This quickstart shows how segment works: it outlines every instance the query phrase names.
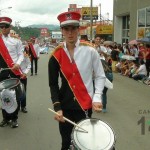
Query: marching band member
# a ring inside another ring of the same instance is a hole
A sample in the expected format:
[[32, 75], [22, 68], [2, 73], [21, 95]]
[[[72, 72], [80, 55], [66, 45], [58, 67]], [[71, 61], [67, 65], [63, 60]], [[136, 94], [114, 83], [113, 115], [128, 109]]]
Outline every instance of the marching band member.
[[31, 68], [31, 63], [28, 53], [29, 52], [25, 49], [23, 53], [24, 53], [24, 59], [20, 66], [23, 73], [23, 74], [20, 80], [24, 86], [25, 91], [25, 95], [22, 97], [21, 98], [20, 103], [21, 107], [21, 111], [24, 113], [27, 113], [26, 104], [26, 99], [27, 85], [27, 75]]
[[38, 61], [40, 53], [40, 49], [39, 44], [35, 43], [36, 38], [34, 36], [33, 38], [32, 36], [31, 41], [29, 44], [29, 51], [31, 62], [31, 76], [33, 76], [34, 67], [32, 66], [35, 66], [35, 75], [37, 75], [38, 65]]
[[[0, 68], [11, 68], [11, 70], [9, 71], [4, 71], [0, 73], [0, 81], [2, 81], [11, 77], [16, 78], [20, 78], [22, 74], [22, 72], [20, 69], [20, 65], [24, 58], [23, 53], [23, 47], [22, 42], [18, 39], [14, 38], [10, 36], [11, 25], [12, 19], [7, 17], [0, 17], [0, 27], [2, 34], [2, 36], [0, 36]], [[13, 112], [11, 114], [6, 111], [8, 110], [2, 109], [3, 120], [2, 121], [0, 124], [0, 127], [3, 127], [7, 125], [10, 120], [12, 120], [11, 125], [12, 128], [18, 127], [17, 118], [18, 120], [18, 109], [17, 109]], [[16, 99], [19, 104], [19, 100], [18, 93], [16, 90]]]
[[[66, 12], [58, 15], [58, 20], [60, 21], [60, 25], [62, 33], [65, 39], [64, 43], [56, 48], [52, 54], [49, 60], [49, 67], [48, 65], [49, 73], [49, 82], [51, 97], [54, 106], [54, 110], [60, 115], [55, 115], [55, 119], [59, 122], [59, 130], [61, 135], [62, 141], [62, 145], [61, 150], [68, 150], [71, 143], [71, 134], [73, 127], [73, 125], [69, 123], [64, 121], [63, 116], [67, 118], [76, 123], [83, 119], [87, 117], [91, 117], [92, 113], [92, 107], [94, 111], [99, 111], [102, 107], [101, 95], [104, 87], [105, 79], [106, 78], [104, 72], [99, 56], [98, 52], [87, 42], [82, 42], [78, 39], [79, 31], [79, 24], [80, 14], [76, 12]], [[60, 89], [58, 84], [59, 78], [59, 74], [61, 78], [61, 82]], [[94, 73], [94, 77], [95, 83], [93, 88], [93, 71]]]

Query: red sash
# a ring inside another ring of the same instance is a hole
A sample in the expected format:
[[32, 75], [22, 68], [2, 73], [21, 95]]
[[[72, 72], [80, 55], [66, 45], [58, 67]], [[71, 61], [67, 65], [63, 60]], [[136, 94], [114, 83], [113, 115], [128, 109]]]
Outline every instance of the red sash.
[[30, 46], [33, 56], [35, 57], [33, 58], [37, 58], [37, 55], [34, 48], [32, 43], [28, 45]]
[[76, 98], [82, 109], [88, 109], [92, 107], [92, 100], [86, 88], [82, 79], [79, 71], [75, 63], [71, 63], [68, 57], [63, 49], [64, 48], [60, 48], [56, 50], [53, 55], [54, 55], [54, 56], [58, 62], [60, 66], [60, 68], [62, 72], [67, 80]]
[[[2, 38], [1, 36], [0, 38], [0, 53], [2, 56], [4, 60], [10, 69], [11, 68], [12, 68], [14, 64], [14, 63], [8, 51], [7, 47], [6, 47]], [[22, 75], [22, 71], [20, 69], [18, 70], [11, 70], [15, 75], [20, 76]]]

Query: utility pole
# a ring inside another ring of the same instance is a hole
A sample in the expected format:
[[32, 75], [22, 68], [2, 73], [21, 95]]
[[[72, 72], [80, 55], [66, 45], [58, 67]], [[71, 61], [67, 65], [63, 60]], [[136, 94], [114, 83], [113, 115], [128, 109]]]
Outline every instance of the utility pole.
[[109, 13], [107, 11], [107, 24], [109, 24]]
[[102, 18], [101, 13], [101, 3], [99, 4], [100, 10], [100, 25], [101, 23], [102, 19], [101, 16]]
[[92, 35], [93, 33], [92, 29], [93, 23], [93, 17], [92, 13], [93, 7], [93, 0], [91, 0], [90, 9], [90, 42], [92, 42], [92, 37], [93, 39]]

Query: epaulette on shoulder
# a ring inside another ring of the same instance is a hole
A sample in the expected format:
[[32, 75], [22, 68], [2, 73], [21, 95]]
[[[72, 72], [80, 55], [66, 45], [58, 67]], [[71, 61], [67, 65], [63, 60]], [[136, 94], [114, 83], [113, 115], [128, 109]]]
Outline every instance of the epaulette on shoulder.
[[62, 44], [58, 45], [54, 50], [55, 51], [59, 49], [64, 47], [64, 45]]
[[80, 42], [80, 44], [78, 45], [83, 46], [87, 46], [94, 47], [93, 44], [89, 43], [91, 42], [85, 41], [84, 42]]
[[60, 44], [62, 45], [58, 45], [56, 48], [55, 47], [53, 51], [52, 49], [52, 53], [50, 55], [50, 59], [54, 53], [61, 48], [63, 48], [63, 44]]

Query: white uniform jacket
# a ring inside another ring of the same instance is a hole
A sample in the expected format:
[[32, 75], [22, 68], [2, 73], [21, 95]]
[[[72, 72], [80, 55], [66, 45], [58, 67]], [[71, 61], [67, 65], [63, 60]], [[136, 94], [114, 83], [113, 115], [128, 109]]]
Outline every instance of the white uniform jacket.
[[10, 36], [9, 34], [6, 38], [3, 34], [2, 37], [2, 38], [4, 42], [6, 47], [7, 47], [9, 53], [14, 63], [18, 64], [19, 65], [20, 65], [24, 58], [23, 51], [24, 48], [23, 47], [21, 40], [20, 40], [16, 38], [10, 37]]

